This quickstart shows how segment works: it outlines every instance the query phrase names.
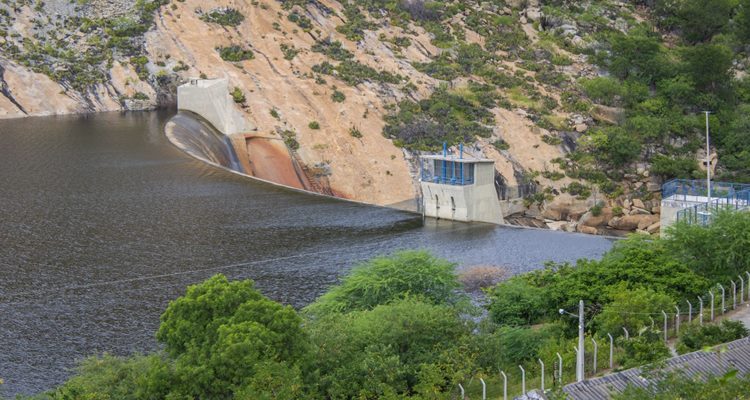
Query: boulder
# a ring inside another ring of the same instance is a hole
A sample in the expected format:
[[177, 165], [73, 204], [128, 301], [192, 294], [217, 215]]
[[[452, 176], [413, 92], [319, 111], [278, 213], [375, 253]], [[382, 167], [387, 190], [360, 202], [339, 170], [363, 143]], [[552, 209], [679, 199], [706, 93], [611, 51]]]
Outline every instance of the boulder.
[[594, 227], [605, 226], [609, 220], [613, 218], [613, 213], [611, 208], [604, 208], [599, 216], [594, 216], [590, 211], [586, 213], [580, 218], [579, 223], [579, 227], [581, 226]]
[[660, 220], [658, 216], [650, 215], [628, 215], [626, 216], [613, 218], [609, 223], [609, 226], [615, 229], [628, 231], [632, 231], [638, 229], [640, 225], [643, 229]]
[[659, 216], [651, 215], [647, 215], [649, 216], [643, 216], [643, 217], [639, 223], [637, 228], [641, 230], [646, 230], [651, 226], [655, 224], [660, 223], [660, 219]]
[[565, 221], [548, 221], [550, 222], [546, 222], [546, 223], [550, 230], [560, 231], [565, 230], [565, 227], [569, 224]]
[[641, 199], [637, 198], [636, 198], [632, 200], [632, 202], [633, 206], [638, 208], [645, 209], [647, 208], [643, 201]]
[[649, 234], [654, 234], [660, 231], [660, 222], [657, 222], [647, 227], [646, 230]]
[[568, 194], [560, 194], [551, 201], [546, 202], [541, 215], [546, 219], [560, 221], [565, 220], [572, 221], [576, 221], [589, 210], [590, 206], [586, 200], [580, 200], [575, 197]]
[[540, 21], [543, 15], [541, 10], [537, 8], [528, 8], [526, 11], [526, 17], [529, 21], [533, 22]]
[[598, 233], [598, 229], [594, 227], [588, 226], [586, 226], [579, 224], [577, 228], [578, 228], [578, 232], [584, 233], [586, 234], [597, 235]]
[[631, 215], [650, 215], [651, 213], [647, 210], [643, 208], [636, 207], [632, 207], [629, 213]]
[[583, 124], [577, 124], [574, 129], [575, 129], [576, 132], [581, 133], [582, 133], [588, 130], [588, 126], [586, 124], [582, 123]]

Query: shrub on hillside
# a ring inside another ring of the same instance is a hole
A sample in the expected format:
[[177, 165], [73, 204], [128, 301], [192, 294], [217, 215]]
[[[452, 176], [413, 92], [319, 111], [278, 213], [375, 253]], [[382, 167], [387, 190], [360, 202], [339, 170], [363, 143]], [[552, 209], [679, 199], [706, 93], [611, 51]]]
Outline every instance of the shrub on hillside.
[[225, 26], [231, 26], [235, 27], [240, 25], [245, 18], [244, 15], [237, 10], [232, 8], [216, 8], [204, 14], [200, 17], [204, 22], [215, 23]]
[[233, 45], [226, 47], [217, 47], [216, 49], [223, 60], [233, 62], [237, 62], [254, 59], [254, 54], [251, 50], [243, 48], [237, 45]]

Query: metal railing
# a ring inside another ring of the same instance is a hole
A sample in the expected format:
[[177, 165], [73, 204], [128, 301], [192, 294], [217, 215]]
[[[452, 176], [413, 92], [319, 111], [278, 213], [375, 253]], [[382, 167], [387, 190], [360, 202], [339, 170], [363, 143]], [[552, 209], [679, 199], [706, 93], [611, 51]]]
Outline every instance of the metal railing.
[[712, 199], [710, 203], [702, 203], [694, 205], [678, 211], [676, 215], [677, 222], [685, 222], [689, 224], [699, 224], [704, 226], [710, 223], [714, 215], [722, 211], [735, 210], [747, 210], [750, 206], [750, 199], [744, 196], [740, 197], [726, 198], [720, 198]]
[[[675, 200], [691, 201], [691, 198], [698, 197], [708, 197], [708, 187], [705, 180], [697, 180], [675, 179], [662, 185], [662, 198], [665, 199], [671, 198]], [[734, 198], [738, 196], [743, 196], [747, 200], [750, 195], [750, 184], [746, 184], [723, 182], [711, 182], [711, 198]]]

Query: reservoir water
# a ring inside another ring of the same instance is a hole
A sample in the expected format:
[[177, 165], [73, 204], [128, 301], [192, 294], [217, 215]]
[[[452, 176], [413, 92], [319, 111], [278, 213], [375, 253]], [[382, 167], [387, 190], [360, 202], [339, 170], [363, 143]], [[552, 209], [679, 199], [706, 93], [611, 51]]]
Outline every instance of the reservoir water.
[[0, 396], [39, 392], [66, 380], [77, 361], [89, 355], [107, 353], [122, 355], [157, 349], [154, 335], [160, 315], [170, 300], [183, 293], [185, 287], [220, 272], [232, 279], [252, 278], [263, 293], [276, 300], [299, 307], [309, 303], [358, 261], [404, 248], [426, 248], [463, 266], [482, 264], [501, 265], [516, 273], [542, 267], [545, 260], [564, 261], [598, 257], [612, 245], [610, 240], [600, 237], [546, 231], [433, 221], [422, 224], [421, 218], [399, 211], [359, 205], [286, 191], [214, 168], [183, 154], [168, 142], [162, 130], [171, 113], [153, 112], [21, 119], [0, 121], [0, 375]]

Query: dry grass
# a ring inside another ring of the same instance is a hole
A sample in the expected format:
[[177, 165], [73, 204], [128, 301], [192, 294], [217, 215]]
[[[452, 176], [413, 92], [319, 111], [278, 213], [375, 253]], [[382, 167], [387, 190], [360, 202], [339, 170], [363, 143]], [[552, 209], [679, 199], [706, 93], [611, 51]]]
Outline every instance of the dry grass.
[[508, 274], [507, 270], [503, 267], [486, 265], [479, 265], [467, 268], [459, 272], [458, 277], [459, 280], [464, 286], [467, 291], [476, 291], [493, 286], [503, 280]]

